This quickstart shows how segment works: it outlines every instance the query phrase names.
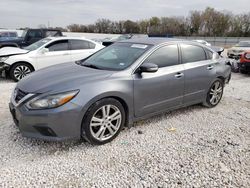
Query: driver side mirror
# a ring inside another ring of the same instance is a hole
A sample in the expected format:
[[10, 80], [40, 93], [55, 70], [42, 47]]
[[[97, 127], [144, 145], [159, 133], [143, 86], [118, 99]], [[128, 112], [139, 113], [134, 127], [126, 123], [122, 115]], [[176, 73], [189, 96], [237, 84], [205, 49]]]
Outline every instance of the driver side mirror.
[[157, 65], [153, 63], [143, 63], [139, 68], [139, 72], [142, 72], [140, 73], [144, 72], [153, 73], [158, 71], [158, 65]]
[[44, 48], [42, 49], [41, 49], [40, 53], [43, 54], [47, 53], [48, 51], [49, 53], [49, 49], [48, 48]]

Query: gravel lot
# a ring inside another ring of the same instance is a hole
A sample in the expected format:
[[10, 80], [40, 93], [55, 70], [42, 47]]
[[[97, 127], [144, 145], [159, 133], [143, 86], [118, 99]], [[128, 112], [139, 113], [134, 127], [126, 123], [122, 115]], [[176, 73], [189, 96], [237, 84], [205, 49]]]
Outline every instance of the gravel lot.
[[0, 187], [7, 187], [103, 187], [250, 187], [250, 75], [233, 74], [231, 84], [226, 86], [224, 96], [221, 102], [216, 108], [208, 109], [198, 105], [182, 109], [146, 120], [137, 124], [130, 129], [125, 130], [111, 143], [101, 146], [94, 146], [77, 141], [61, 143], [52, 143], [23, 138], [13, 123], [8, 108], [8, 103], [11, 91], [16, 84], [7, 80], [0, 80], [0, 173]]

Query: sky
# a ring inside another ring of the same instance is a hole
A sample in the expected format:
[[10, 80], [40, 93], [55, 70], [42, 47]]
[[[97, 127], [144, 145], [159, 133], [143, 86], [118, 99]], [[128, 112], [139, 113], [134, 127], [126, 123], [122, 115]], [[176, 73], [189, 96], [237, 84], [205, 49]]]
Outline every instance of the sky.
[[212, 7], [220, 11], [229, 11], [236, 14], [249, 12], [249, 0], [177, 0], [173, 1], [163, 0], [0, 0], [0, 28], [6, 28], [13, 29], [23, 27], [31, 27], [35, 28], [42, 24], [47, 26], [48, 24], [53, 27], [59, 26], [60, 27], [66, 27], [67, 25], [75, 23], [80, 24], [89, 24], [93, 23], [100, 18], [106, 18], [114, 21], [121, 20], [125, 20], [129, 19], [135, 21], [149, 18], [153, 16], [163, 17], [166, 16], [187, 16], [191, 10], [203, 10], [208, 6]]

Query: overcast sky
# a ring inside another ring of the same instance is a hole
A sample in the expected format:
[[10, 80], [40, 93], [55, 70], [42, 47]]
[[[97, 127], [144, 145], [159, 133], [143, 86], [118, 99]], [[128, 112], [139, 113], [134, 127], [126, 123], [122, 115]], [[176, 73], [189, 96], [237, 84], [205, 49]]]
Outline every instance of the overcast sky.
[[147, 18], [154, 16], [162, 17], [163, 16], [187, 16], [190, 10], [202, 10], [209, 6], [219, 10], [226, 10], [235, 13], [249, 12], [249, 0], [177, 0], [173, 1], [161, 0], [0, 0], [0, 28], [36, 27], [41, 24], [48, 25], [48, 21], [52, 27], [59, 26], [64, 27], [72, 23], [85, 24], [93, 23], [99, 18], [107, 18], [113, 20], [121, 20], [130, 19], [134, 21]]

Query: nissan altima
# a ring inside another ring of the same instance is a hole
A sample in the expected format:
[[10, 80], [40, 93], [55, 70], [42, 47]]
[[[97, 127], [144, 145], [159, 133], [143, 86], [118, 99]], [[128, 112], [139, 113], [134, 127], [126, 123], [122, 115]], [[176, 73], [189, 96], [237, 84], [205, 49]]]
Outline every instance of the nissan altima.
[[67, 139], [84, 139], [93, 144], [104, 144], [114, 139], [120, 132], [124, 126], [132, 125], [136, 121], [161, 113], [183, 107], [196, 104], [202, 104], [207, 107], [215, 107], [221, 100], [225, 84], [229, 82], [231, 73], [230, 67], [223, 58], [210, 48], [196, 42], [172, 39], [154, 38], [143, 38], [121, 41], [99, 51], [86, 59], [75, 62], [62, 64], [46, 68], [29, 75], [18, 82], [13, 92], [9, 106], [15, 123], [20, 130], [23, 136], [47, 140], [59, 141]]

